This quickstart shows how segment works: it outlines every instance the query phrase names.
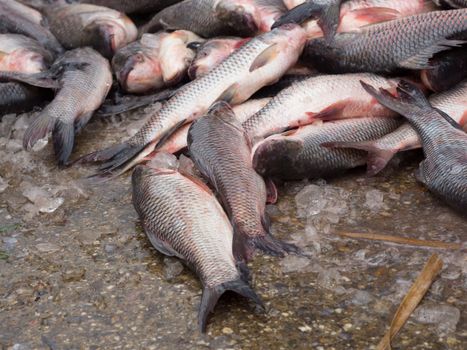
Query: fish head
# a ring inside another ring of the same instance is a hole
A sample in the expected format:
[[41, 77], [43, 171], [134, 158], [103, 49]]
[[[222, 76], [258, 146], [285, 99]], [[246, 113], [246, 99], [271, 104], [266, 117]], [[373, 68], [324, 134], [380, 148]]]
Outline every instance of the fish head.
[[112, 65], [118, 81], [123, 89], [128, 92], [135, 93], [140, 93], [159, 88], [163, 86], [162, 76], [159, 58], [148, 55], [144, 50], [133, 44], [133, 48], [127, 48], [122, 52], [117, 53], [112, 61]]
[[188, 73], [190, 78], [193, 79], [203, 76], [210, 71], [224, 60], [234, 51], [250, 39], [213, 39], [200, 46], [197, 51], [195, 58], [189, 68]]
[[298, 57], [301, 53], [306, 42], [306, 32], [299, 25], [292, 23], [288, 23], [276, 28], [269, 32], [262, 35], [261, 37], [263, 41], [272, 45], [276, 45], [276, 50], [280, 56], [285, 57]]
[[41, 72], [47, 69], [48, 65], [45, 59], [42, 55], [37, 52], [26, 49], [20, 48], [8, 54], [4, 55], [0, 55], [0, 70], [19, 72], [28, 74], [32, 74], [36, 73]]
[[216, 7], [216, 16], [242, 36], [253, 36], [259, 31], [261, 24], [261, 16], [258, 7], [255, 5], [253, 0], [220, 0]]
[[113, 19], [100, 19], [93, 22], [85, 28], [85, 30], [91, 38], [91, 46], [101, 53], [104, 57], [111, 58], [118, 49], [124, 46], [136, 38], [136, 33], [129, 33], [126, 26]]
[[299, 152], [303, 149], [303, 144], [300, 140], [280, 135], [273, 135], [255, 145], [252, 151], [253, 156], [252, 161], [254, 169], [262, 176], [277, 176], [287, 178], [287, 171], [294, 165], [294, 160]]

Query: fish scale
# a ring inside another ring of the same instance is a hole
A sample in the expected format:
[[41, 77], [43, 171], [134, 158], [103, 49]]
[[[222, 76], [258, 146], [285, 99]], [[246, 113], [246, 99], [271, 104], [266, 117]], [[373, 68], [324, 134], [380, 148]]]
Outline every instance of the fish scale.
[[449, 47], [459, 45], [462, 41], [447, 39], [461, 35], [460, 39], [465, 39], [465, 32], [467, 28], [467, 9], [445, 11], [435, 11], [406, 17], [392, 21], [372, 25], [354, 32], [337, 34], [332, 43], [327, 43], [322, 37], [308, 41], [303, 57], [304, 61], [325, 72], [338, 73], [366, 71], [375, 72], [385, 72], [389, 73], [401, 68], [412, 69], [422, 69], [428, 67], [428, 60], [433, 54]]
[[36, 105], [41, 105], [45, 98], [47, 99], [52, 92], [47, 90], [14, 82], [9, 83], [0, 83], [0, 120], [3, 115], [10, 113], [17, 113], [33, 109]]

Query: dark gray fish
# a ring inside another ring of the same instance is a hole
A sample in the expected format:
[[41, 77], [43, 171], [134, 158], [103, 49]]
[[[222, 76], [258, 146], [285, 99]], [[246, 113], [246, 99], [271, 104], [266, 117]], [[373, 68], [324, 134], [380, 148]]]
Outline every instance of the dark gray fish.
[[439, 6], [442, 6], [450, 8], [467, 8], [467, 0], [433, 0], [434, 3]]
[[467, 46], [454, 49], [437, 54], [430, 62], [430, 67], [420, 72], [422, 81], [426, 87], [435, 92], [443, 92], [453, 87], [465, 79], [467, 79]]
[[326, 122], [317, 122], [285, 133], [281, 135], [274, 135], [267, 138], [255, 147], [253, 159], [253, 166], [260, 175], [287, 180], [296, 180], [310, 178], [316, 178], [328, 176], [333, 176], [346, 170], [366, 164], [366, 152], [353, 149], [337, 149], [325, 147], [326, 143], [347, 140], [359, 141], [377, 139], [394, 130], [401, 125], [401, 121], [393, 118], [370, 117], [341, 120]]
[[155, 12], [163, 9], [176, 3], [182, 0], [80, 0], [77, 2], [92, 4], [106, 7], [114, 9], [127, 14], [146, 14]]
[[269, 31], [274, 21], [286, 10], [281, 0], [186, 0], [169, 7], [156, 14], [153, 19], [140, 29], [141, 33], [163, 30], [172, 30], [183, 29], [191, 31], [203, 37], [208, 38], [225, 35], [235, 35], [246, 37]]
[[9, 83], [0, 83], [0, 120], [3, 115], [11, 113], [20, 113], [30, 111], [35, 107], [41, 105], [45, 102], [49, 101], [53, 96], [52, 90], [44, 89], [10, 81]]
[[84, 127], [92, 116], [94, 111], [102, 104], [112, 84], [112, 75], [108, 61], [91, 48], [81, 48], [66, 52], [59, 60], [54, 63], [52, 69], [58, 70], [62, 67], [62, 72], [58, 80], [60, 87], [54, 100], [34, 119], [24, 135], [23, 146], [27, 149], [32, 148], [37, 141], [45, 137], [51, 130], [53, 139], [54, 149], [59, 166], [66, 164], [73, 148], [75, 135]]
[[115, 10], [99, 6], [87, 4], [59, 4], [57, 5], [45, 6], [42, 11], [47, 19], [50, 28], [53, 33], [65, 48], [70, 49], [87, 46], [91, 46], [107, 58], [111, 58], [118, 49], [137, 39], [137, 29], [133, 22], [124, 14]]
[[11, 33], [22, 34], [31, 38], [35, 39], [45, 47], [56, 54], [62, 53], [64, 50], [56, 38], [45, 25], [45, 21], [41, 13], [15, 0], [0, 0], [0, 33]]
[[428, 187], [428, 189], [465, 215], [467, 214], [467, 133], [460, 129], [459, 125], [446, 114], [440, 110], [432, 107], [429, 102], [420, 90], [410, 83], [402, 81], [397, 88], [398, 95], [397, 99], [386, 90], [382, 89], [378, 92], [374, 87], [362, 82], [363, 87], [382, 104], [404, 116], [419, 134], [426, 159], [421, 162], [418, 173], [417, 178]]
[[287, 23], [295, 23], [300, 24], [309, 19], [316, 18], [318, 19], [318, 24], [322, 30], [326, 39], [328, 41], [334, 37], [337, 31], [339, 24], [340, 16], [339, 18], [341, 4], [347, 0], [308, 0], [303, 3], [290, 10], [279, 18], [273, 25], [272, 28], [280, 26]]
[[[309, 40], [302, 56], [303, 62], [321, 71], [334, 73], [357, 72], [379, 72], [390, 73], [402, 69], [424, 69], [429, 67], [429, 59], [435, 54], [448, 48], [461, 45], [467, 37], [467, 9], [445, 11], [435, 11], [416, 15], [374, 25], [352, 32], [335, 35], [333, 43], [321, 38]], [[457, 36], [462, 40], [450, 39]]]
[[296, 251], [297, 248], [273, 238], [269, 231], [269, 226], [265, 210], [267, 195], [265, 182], [253, 169], [251, 161], [251, 144], [239, 121], [230, 106], [226, 103], [221, 101], [213, 105], [206, 115], [194, 122], [188, 131], [188, 149], [192, 159], [199, 170], [209, 181], [219, 195], [232, 223], [234, 230], [233, 252], [235, 257], [240, 260], [249, 260], [255, 249], [259, 249], [269, 254], [282, 256], [285, 252]]
[[249, 299], [262, 306], [261, 300], [249, 285], [246, 266], [236, 263], [232, 251], [233, 229], [226, 215], [214, 195], [206, 185], [199, 180], [186, 176], [173, 169], [140, 165], [136, 167], [132, 175], [133, 197], [133, 204], [140, 217], [142, 225], [149, 239], [155, 248], [163, 254], [180, 258], [191, 268], [196, 272], [203, 286], [203, 292], [198, 317], [198, 321], [201, 331], [205, 331], [207, 318], [222, 294], [227, 291], [233, 291]]

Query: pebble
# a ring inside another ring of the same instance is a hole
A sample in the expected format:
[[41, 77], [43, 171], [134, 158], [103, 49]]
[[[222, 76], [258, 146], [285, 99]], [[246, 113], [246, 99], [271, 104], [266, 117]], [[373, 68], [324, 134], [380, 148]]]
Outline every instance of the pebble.
[[350, 323], [346, 323], [343, 327], [344, 331], [348, 332], [349, 330], [353, 328], [353, 325]]
[[302, 326], [297, 328], [302, 332], [309, 332], [313, 329], [307, 325]]
[[222, 329], [222, 333], [223, 333], [228, 335], [233, 334], [234, 331], [230, 328], [229, 327], [225, 327]]
[[40, 243], [36, 245], [37, 250], [38, 250], [41, 252], [47, 253], [48, 252], [55, 252], [61, 249], [60, 248], [58, 245], [57, 245], [50, 243]]

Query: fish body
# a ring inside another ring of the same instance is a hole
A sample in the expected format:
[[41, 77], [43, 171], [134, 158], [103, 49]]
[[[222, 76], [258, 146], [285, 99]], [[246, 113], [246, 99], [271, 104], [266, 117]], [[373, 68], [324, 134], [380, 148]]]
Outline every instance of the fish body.
[[467, 0], [433, 0], [434, 3], [439, 6], [443, 6], [453, 8], [467, 8]]
[[91, 4], [110, 8], [114, 9], [123, 13], [130, 14], [145, 14], [153, 12], [159, 11], [180, 1], [181, 0], [81, 0], [78, 2]]
[[[176, 153], [183, 149], [187, 148], [187, 142], [188, 132], [190, 128], [191, 123], [182, 126], [169, 137], [167, 141], [162, 144], [160, 148], [157, 149], [157, 153], [158, 152]], [[262, 108], [269, 102], [270, 98], [263, 98], [261, 99], [251, 99], [239, 105], [233, 107], [233, 111], [236, 118], [240, 123], [242, 123]]]
[[173, 169], [155, 168], [139, 165], [132, 174], [133, 204], [140, 217], [142, 225], [150, 241], [157, 250], [166, 255], [180, 258], [196, 272], [203, 286], [203, 293], [199, 311], [198, 322], [201, 330], [205, 332], [207, 316], [213, 309], [219, 297], [227, 290], [231, 290], [261, 304], [261, 301], [248, 284], [245, 274], [237, 266], [232, 251], [233, 229], [226, 215], [212, 192], [200, 181], [184, 175]]
[[218, 193], [232, 223], [234, 230], [233, 252], [238, 260], [249, 260], [254, 250], [258, 249], [273, 255], [282, 255], [288, 251], [294, 251], [293, 247], [272, 238], [269, 232], [268, 222], [265, 211], [267, 195], [265, 182], [253, 169], [251, 161], [251, 145], [240, 123], [227, 103], [220, 101], [213, 105], [207, 114], [193, 123], [189, 130], [188, 137], [188, 147], [190, 155], [196, 166]]
[[[407, 150], [416, 149], [422, 147], [420, 138], [413, 126], [406, 122], [396, 130], [376, 140], [361, 142], [337, 142], [332, 145], [336, 147], [351, 148], [363, 150], [368, 152], [367, 161], [367, 174], [371, 176], [375, 175], [383, 169], [396, 153]], [[457, 123], [462, 127], [467, 128], [467, 79], [450, 90], [438, 94], [432, 95], [429, 99], [432, 106], [440, 110], [448, 115]]]
[[7, 83], [0, 83], [0, 120], [3, 115], [11, 113], [20, 113], [30, 111], [35, 107], [40, 105], [52, 98], [52, 91], [50, 90], [44, 89], [15, 82], [11, 82]]
[[164, 84], [159, 57], [159, 50], [161, 37], [167, 34], [146, 34], [139, 40], [131, 43], [118, 50], [112, 59], [112, 67], [118, 82], [124, 91], [131, 93], [144, 93], [163, 88]]
[[46, 17], [51, 30], [65, 48], [70, 49], [87, 46], [91, 46], [105, 57], [111, 58], [118, 49], [134, 41], [137, 37], [137, 29], [133, 22], [124, 14], [115, 10], [99, 6], [88, 4], [59, 4], [45, 7], [43, 11]]
[[[322, 38], [318, 38], [308, 41], [302, 58], [304, 62], [321, 71], [331, 73], [361, 72], [390, 73], [403, 69], [421, 70], [429, 67], [429, 60], [435, 53], [445, 50], [450, 47], [457, 46], [464, 42], [467, 29], [467, 9], [460, 10], [434, 11], [372, 25], [353, 32], [337, 34], [331, 43]], [[449, 39], [460, 35], [460, 40]]]
[[234, 104], [239, 104], [248, 99], [251, 95], [262, 87], [272, 83], [285, 73], [297, 60], [305, 40], [305, 33], [298, 25], [287, 25], [255, 38], [236, 51], [208, 74], [182, 87], [156, 112], [147, 111], [152, 115], [145, 124], [134, 136], [124, 143], [96, 152], [84, 157], [82, 161], [105, 162], [100, 169], [101, 174], [110, 175], [124, 171], [138, 162], [150, 153], [180, 126], [201, 117], [216, 100], [223, 100]]
[[261, 139], [272, 134], [303, 125], [309, 124], [318, 119], [341, 119], [365, 116], [394, 116], [395, 113], [379, 105], [372, 96], [366, 93], [360, 85], [360, 79], [368, 79], [388, 88], [395, 88], [398, 80], [381, 77], [367, 72], [357, 74], [335, 75], [323, 75], [309, 78], [296, 82], [279, 93], [261, 110], [243, 123], [243, 127], [253, 140]]
[[253, 165], [256, 171], [263, 176], [288, 180], [295, 180], [333, 176], [349, 169], [364, 165], [366, 161], [366, 155], [363, 151], [352, 149], [339, 149], [324, 147], [323, 144], [331, 142], [347, 140], [359, 141], [376, 139], [394, 130], [401, 124], [400, 120], [389, 118], [366, 118], [359, 118], [324, 122], [317, 122], [280, 135], [272, 135], [255, 146], [253, 158]]
[[41, 13], [15, 0], [0, 0], [0, 33], [13, 33], [25, 35], [36, 40], [49, 50], [55, 54], [59, 54], [63, 52], [63, 48], [56, 38], [44, 24], [44, 19]]
[[398, 97], [396, 98], [384, 89], [378, 91], [368, 84], [362, 83], [367, 91], [377, 98], [379, 102], [392, 109], [404, 116], [419, 134], [425, 156], [419, 167], [417, 178], [428, 187], [428, 189], [466, 216], [467, 210], [467, 133], [461, 129], [448, 115], [438, 109], [432, 107], [421, 91], [409, 83], [401, 81], [397, 89]]
[[460, 48], [452, 49], [436, 55], [430, 62], [430, 67], [420, 72], [422, 81], [426, 87], [435, 92], [442, 92], [448, 90], [467, 78], [467, 47], [462, 47]]
[[112, 84], [112, 75], [108, 61], [91, 48], [80, 48], [66, 52], [59, 60], [54, 63], [51, 69], [63, 69], [59, 79], [60, 87], [53, 101], [45, 107], [39, 115], [34, 119], [25, 133], [22, 145], [29, 150], [39, 139], [46, 137], [51, 130], [54, 145], [54, 149], [59, 165], [66, 164], [73, 148], [75, 135], [87, 124], [93, 113], [103, 102]]
[[20, 34], [0, 34], [0, 71], [4, 71], [28, 73], [37, 73], [46, 70], [53, 60], [53, 55], [45, 49], [35, 40]]

